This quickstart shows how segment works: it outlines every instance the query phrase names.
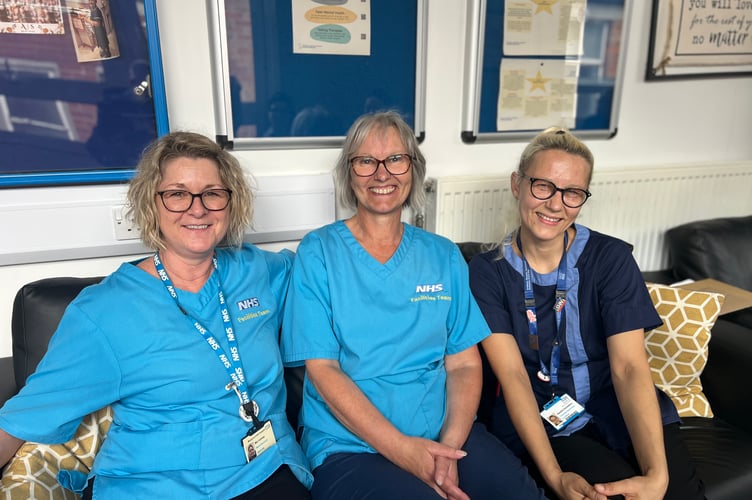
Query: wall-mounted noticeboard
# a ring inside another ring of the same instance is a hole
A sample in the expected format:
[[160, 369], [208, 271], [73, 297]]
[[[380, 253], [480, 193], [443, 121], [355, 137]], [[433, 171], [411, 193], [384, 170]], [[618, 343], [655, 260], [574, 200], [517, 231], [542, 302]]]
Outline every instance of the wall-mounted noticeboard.
[[584, 139], [606, 139], [616, 135], [618, 113], [623, 74], [625, 41], [631, 0], [561, 0], [557, 1], [501, 0], [469, 0], [468, 5], [462, 125], [462, 140], [467, 143], [481, 142], [527, 140], [550, 125], [566, 127]]
[[230, 149], [272, 149], [340, 146], [350, 125], [363, 113], [387, 109], [399, 111], [421, 140], [424, 134], [425, 67], [427, 0], [210, 0], [212, 30], [217, 141]]
[[155, 0], [53, 0], [42, 3], [32, 0], [17, 0], [0, 4], [0, 152], [0, 187], [46, 186], [119, 182], [130, 178], [145, 146], [168, 131], [167, 115], [157, 23]]

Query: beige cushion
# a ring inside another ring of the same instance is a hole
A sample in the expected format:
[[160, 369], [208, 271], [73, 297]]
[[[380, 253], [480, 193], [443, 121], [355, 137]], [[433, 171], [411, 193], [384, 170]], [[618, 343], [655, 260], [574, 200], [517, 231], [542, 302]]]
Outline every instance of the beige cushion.
[[46, 445], [28, 442], [21, 447], [4, 469], [0, 484], [1, 498], [8, 500], [14, 499], [57, 500], [77, 500], [79, 496], [64, 488], [58, 482], [57, 477], [59, 470], [73, 470], [88, 474], [93, 464], [95, 456], [101, 445], [112, 421], [111, 408], [107, 407], [85, 417], [71, 440], [63, 444], [55, 445]]
[[648, 290], [658, 313], [663, 321], [663, 325], [645, 333], [645, 341], [653, 382], [672, 399], [681, 417], [695, 416], [712, 417], [713, 413], [708, 400], [703, 393], [700, 377], [707, 362], [711, 330], [719, 314], [724, 298], [723, 294], [695, 291], [655, 284], [648, 284]]

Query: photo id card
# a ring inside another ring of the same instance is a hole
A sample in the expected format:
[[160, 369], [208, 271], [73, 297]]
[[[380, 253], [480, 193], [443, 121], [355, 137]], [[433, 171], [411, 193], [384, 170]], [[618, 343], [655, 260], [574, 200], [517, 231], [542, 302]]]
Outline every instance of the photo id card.
[[271, 420], [267, 420], [260, 429], [251, 429], [241, 442], [247, 463], [260, 455], [276, 443], [276, 439], [272, 427]]
[[556, 396], [544, 406], [544, 410], [540, 412], [541, 417], [558, 431], [562, 429], [581, 414], [584, 412], [584, 408], [567, 394], [560, 396]]

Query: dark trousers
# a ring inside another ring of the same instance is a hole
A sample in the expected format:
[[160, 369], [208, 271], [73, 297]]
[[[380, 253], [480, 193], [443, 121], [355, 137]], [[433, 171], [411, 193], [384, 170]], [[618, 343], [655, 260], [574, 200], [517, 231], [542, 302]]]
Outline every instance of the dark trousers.
[[[339, 453], [328, 457], [325, 462], [314, 470], [314, 485], [311, 493], [314, 499], [331, 500], [408, 498], [412, 500], [434, 500], [441, 498], [432, 488], [412, 474], [401, 469], [379, 454], [367, 453]], [[512, 498], [516, 500], [545, 498], [522, 464], [507, 447], [486, 431], [484, 426], [475, 423], [463, 449], [469, 454], [458, 461], [459, 487], [474, 500]]]
[[[619, 454], [607, 447], [600, 438], [594, 426], [589, 425], [571, 436], [552, 438], [551, 444], [562, 470], [578, 473], [592, 484], [615, 481], [642, 474], [632, 449], [626, 457]], [[689, 458], [689, 453], [681, 436], [678, 423], [665, 425], [663, 430], [669, 477], [669, 484], [665, 499], [670, 500], [701, 500], [705, 498], [704, 486]]]
[[301, 484], [291, 471], [287, 465], [282, 465], [275, 473], [262, 483], [251, 490], [234, 498], [233, 500], [275, 500], [282, 499], [289, 500], [305, 500], [310, 499], [310, 493], [306, 487]]

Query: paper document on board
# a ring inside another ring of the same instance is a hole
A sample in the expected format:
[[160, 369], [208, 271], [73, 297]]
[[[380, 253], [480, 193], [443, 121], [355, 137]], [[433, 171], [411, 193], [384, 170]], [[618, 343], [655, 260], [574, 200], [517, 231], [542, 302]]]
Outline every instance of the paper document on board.
[[584, 28], [587, 5], [587, 0], [534, 0], [530, 1], [507, 1], [504, 9], [503, 32], [503, 54], [508, 55], [563, 55], [578, 56], [582, 54]]
[[292, 0], [292, 18], [293, 52], [299, 54], [358, 55], [365, 56], [370, 55], [371, 26], [370, 9], [371, 0]]
[[514, 59], [504, 58], [500, 66], [500, 86], [498, 99], [497, 130], [501, 131], [516, 130], [539, 130], [551, 126], [574, 128], [577, 105], [577, 86], [579, 71], [579, 62], [575, 61], [542, 59]]

